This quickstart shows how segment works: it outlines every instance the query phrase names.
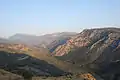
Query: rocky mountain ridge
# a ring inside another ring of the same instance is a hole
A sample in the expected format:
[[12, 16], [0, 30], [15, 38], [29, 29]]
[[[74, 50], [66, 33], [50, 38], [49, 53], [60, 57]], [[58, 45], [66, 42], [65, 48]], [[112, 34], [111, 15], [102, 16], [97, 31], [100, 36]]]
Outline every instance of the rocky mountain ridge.
[[[78, 34], [69, 40], [64, 44], [58, 47], [52, 54], [57, 57], [57, 58], [62, 60], [65, 61], [78, 65], [84, 67], [82, 66], [86, 67], [85, 66], [92, 69], [97, 73], [101, 75], [103, 78], [103, 75], [105, 80], [115, 80], [116, 75], [119, 75], [120, 70], [118, 69], [120, 58], [120, 53], [119, 55], [120, 49], [120, 29], [118, 28], [102, 28], [100, 29], [88, 29], [83, 31], [79, 34]], [[113, 76], [112, 79], [111, 79], [111, 75]], [[107, 77], [105, 76], [106, 74], [107, 76]], [[114, 69], [113, 67], [114, 65]]]
[[112, 37], [113, 36], [117, 36], [118, 35], [120, 31], [119, 32], [120, 29], [110, 28], [105, 28], [103, 29], [92, 29], [88, 30], [90, 29], [86, 30], [88, 29], [82, 31], [82, 32], [73, 37], [64, 44], [60, 46], [56, 49], [54, 53], [55, 53], [55, 56], [62, 56], [69, 53], [70, 51], [71, 50], [76, 48], [87, 47], [91, 47], [92, 48], [96, 43], [98, 41], [103, 38], [104, 39], [108, 40], [106, 39], [110, 37], [108, 36]]

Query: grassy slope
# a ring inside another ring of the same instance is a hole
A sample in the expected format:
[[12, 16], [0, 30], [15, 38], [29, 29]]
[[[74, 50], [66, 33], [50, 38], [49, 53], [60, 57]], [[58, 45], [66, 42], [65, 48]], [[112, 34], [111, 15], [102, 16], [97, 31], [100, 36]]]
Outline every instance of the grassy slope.
[[[81, 68], [77, 65], [68, 63], [69, 62], [64, 62], [58, 59], [57, 59], [53, 56], [52, 56], [46, 52], [42, 51], [44, 52], [40, 52], [40, 51], [33, 48], [32, 49], [31, 51], [22, 52], [24, 53], [31, 56], [41, 60], [43, 60], [49, 63], [50, 64], [51, 64], [64, 71], [69, 71], [73, 73], [87, 73], [90, 71], [86, 69], [85, 68]], [[66, 80], [70, 78], [64, 76], [62, 77], [49, 77], [45, 79], [39, 77], [40, 80], [61, 80], [59, 79]], [[17, 54], [21, 54], [21, 52], [19, 51], [4, 49], [0, 49], [0, 51], [4, 51], [9, 52], [15, 54], [12, 52], [17, 52]], [[82, 80], [84, 79], [73, 77], [73, 75], [71, 80]], [[32, 79], [35, 80], [37, 79]]]
[[41, 60], [44, 60], [50, 64], [51, 64], [57, 67], [62, 70], [66, 71], [75, 72], [75, 73], [78, 72], [86, 72], [86, 71], [72, 64], [65, 62], [62, 61], [57, 59], [53, 56], [49, 55], [51, 54], [39, 53], [39, 51], [33, 50], [35, 51], [31, 51], [26, 54], [29, 54], [31, 56]]
[[85, 70], [78, 67], [72, 64], [65, 62], [62, 61], [57, 59], [53, 56], [52, 56], [45, 51], [44, 53], [44, 51], [40, 52], [40, 51], [33, 48], [31, 49], [33, 50], [29, 51], [24, 52], [26, 51], [22, 52], [13, 50], [9, 50], [4, 48], [5, 49], [0, 49], [0, 51], [5, 51], [10, 53], [14, 53], [12, 54], [17, 53], [19, 54], [24, 53], [35, 58], [46, 61], [47, 62], [50, 64], [51, 64], [64, 71], [69, 72], [67, 71], [75, 73], [74, 72], [76, 73], [77, 72], [88, 72], [86, 71]]

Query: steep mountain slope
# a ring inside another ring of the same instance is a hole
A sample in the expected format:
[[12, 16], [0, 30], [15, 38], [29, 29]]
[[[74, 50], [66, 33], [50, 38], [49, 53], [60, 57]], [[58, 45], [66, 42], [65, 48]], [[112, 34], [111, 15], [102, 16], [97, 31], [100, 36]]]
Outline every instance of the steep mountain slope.
[[[58, 47], [53, 53], [53, 55], [58, 56], [59, 59], [75, 64], [81, 66], [86, 66], [90, 68], [95, 70], [96, 73], [98, 71], [101, 75], [101, 76], [105, 75], [105, 74], [108, 75], [108, 72], [109, 74], [109, 78], [112, 75], [117, 76], [116, 75], [116, 74], [118, 75], [120, 71], [118, 68], [119, 64], [118, 63], [120, 60], [120, 53], [119, 55], [120, 49], [120, 29], [118, 28], [104, 28], [100, 29], [89, 29], [85, 30], [79, 34], [75, 36], [71, 39], [66, 42], [66, 44], [64, 44]], [[117, 70], [116, 70], [110, 67], [114, 66], [114, 68], [117, 68]], [[115, 72], [112, 74], [111, 74], [113, 71]], [[111, 80], [107, 78], [106, 80]], [[114, 64], [118, 64], [115, 66], [114, 65]], [[109, 72], [110, 71], [112, 72], [110, 74]], [[104, 74], [103, 74], [102, 72], [104, 72]], [[107, 71], [105, 70], [108, 69]], [[113, 78], [112, 80], [114, 80]], [[111, 65], [112, 63], [112, 66]]]
[[69, 38], [59, 39], [52, 42], [48, 45], [47, 44], [47, 48], [51, 51], [49, 52], [52, 52], [59, 46], [66, 43], [68, 39], [69, 41], [70, 38], [69, 36]]

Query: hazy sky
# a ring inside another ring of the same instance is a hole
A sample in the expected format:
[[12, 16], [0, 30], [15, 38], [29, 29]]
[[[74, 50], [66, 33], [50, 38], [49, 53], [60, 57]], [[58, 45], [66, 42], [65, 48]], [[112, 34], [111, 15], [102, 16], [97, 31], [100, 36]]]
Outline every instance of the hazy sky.
[[75, 32], [80, 32], [82, 29], [87, 28], [113, 26], [120, 26], [120, 0], [0, 0], [0, 36], [3, 37], [7, 37], [12, 35], [16, 33], [25, 33], [39, 35], [48, 33], [61, 32], [67, 31], [72, 32], [77, 31]]

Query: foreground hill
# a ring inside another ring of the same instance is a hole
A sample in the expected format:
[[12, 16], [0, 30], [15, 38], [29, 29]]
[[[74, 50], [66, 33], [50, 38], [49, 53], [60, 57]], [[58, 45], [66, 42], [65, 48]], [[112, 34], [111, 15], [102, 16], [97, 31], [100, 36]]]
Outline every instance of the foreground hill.
[[[59, 79], [65, 80], [70, 79], [79, 80], [83, 80], [85, 78], [95, 78], [90, 74], [89, 74], [87, 70], [76, 66], [72, 64], [58, 60], [46, 52], [41, 52], [38, 50], [34, 48], [32, 48], [22, 44], [12, 44], [1, 43], [0, 46], [0, 69], [2, 69], [7, 70], [4, 72], [8, 71], [9, 72], [3, 74], [6, 75], [5, 78], [4, 77], [4, 76], [0, 78], [0, 79], [7, 80], [15, 79], [18, 78], [18, 80], [24, 80], [23, 78], [30, 80], [31, 80], [32, 77], [32, 80], [40, 79], [41, 80], [61, 80]], [[12, 76], [13, 73], [16, 74]], [[85, 77], [81, 75], [83, 75], [87, 76]], [[90, 77], [86, 77], [89, 75]], [[10, 76], [8, 75], [11, 75], [11, 78]], [[14, 79], [12, 77], [15, 76], [14, 77]], [[83, 74], [84, 73], [86, 74]], [[21, 76], [23, 77], [20, 77]]]
[[[120, 39], [120, 29], [118, 28], [103, 28], [99, 29], [88, 29], [84, 30], [80, 33], [69, 40], [64, 44], [58, 47], [53, 53], [53, 55], [58, 56], [59, 59], [75, 64], [81, 66], [86, 66], [94, 70], [103, 77], [103, 75], [106, 80], [115, 80], [116, 75], [119, 76], [120, 72], [119, 68], [118, 68], [120, 64], [119, 65], [120, 57]], [[111, 79], [111, 75], [112, 77], [114, 79]]]
[[[85, 73], [87, 74], [73, 75], [74, 76], [70, 75], [65, 76], [53, 77], [46, 77], [44, 76], [32, 77], [32, 79], [24, 79], [24, 77], [20, 76], [20, 75], [9, 72], [2, 69], [0, 69], [0, 80], [86, 80], [84, 79], [89, 80], [96, 80], [91, 74]], [[98, 80], [102, 80], [104, 79], [100, 79]]]
[[25, 77], [28, 76], [26, 77], [37, 76], [58, 76], [65, 75], [67, 73], [75, 73], [88, 72], [88, 71], [81, 69], [78, 67], [66, 62], [61, 61], [55, 58], [49, 54], [45, 51], [43, 52], [35, 48], [32, 48], [22, 44], [11, 44], [1, 43], [0, 46], [0, 68], [3, 69], [4, 69], [8, 71]]
[[1, 58], [0, 63], [0, 68], [2, 68], [6, 70], [10, 71], [14, 73], [19, 74], [25, 77], [26, 78], [28, 78], [32, 76], [59, 76], [64, 74], [65, 72], [54, 66], [55, 65], [50, 64], [47, 62], [43, 60], [37, 59], [28, 55], [24, 54], [20, 53], [22, 54], [13, 53], [15, 54], [8, 53], [3, 51], [0, 51], [0, 60]]

